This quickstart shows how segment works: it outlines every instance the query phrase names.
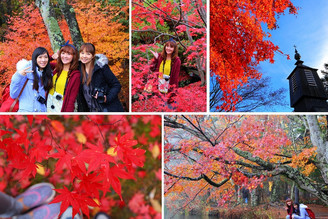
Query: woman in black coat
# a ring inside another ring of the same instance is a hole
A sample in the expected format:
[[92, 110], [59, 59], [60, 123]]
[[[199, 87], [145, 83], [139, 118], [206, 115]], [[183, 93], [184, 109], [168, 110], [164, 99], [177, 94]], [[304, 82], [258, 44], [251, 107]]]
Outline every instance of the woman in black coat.
[[80, 49], [80, 60], [81, 62], [80, 71], [82, 75], [81, 79], [81, 83], [80, 90], [78, 98], [78, 112], [123, 112], [124, 110], [122, 105], [118, 97], [118, 95], [121, 89], [121, 84], [115, 76], [110, 69], [108, 65], [108, 60], [106, 56], [101, 54], [95, 55], [95, 48], [93, 44], [89, 43], [84, 43]]

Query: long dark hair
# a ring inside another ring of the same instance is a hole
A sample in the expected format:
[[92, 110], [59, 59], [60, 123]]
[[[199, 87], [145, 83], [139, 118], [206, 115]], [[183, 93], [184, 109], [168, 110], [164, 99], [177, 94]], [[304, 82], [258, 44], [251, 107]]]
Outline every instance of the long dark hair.
[[[297, 202], [293, 204], [294, 209], [294, 213], [298, 215], [299, 217], [300, 215], [300, 207], [299, 202], [298, 204]], [[297, 209], [294, 207], [296, 204], [297, 208]]]
[[78, 60], [78, 54], [76, 49], [69, 45], [65, 45], [60, 49], [58, 59], [56, 66], [57, 76], [58, 79], [62, 71], [64, 66], [62, 61], [61, 58], [61, 53], [63, 52], [68, 53], [73, 55], [73, 58], [69, 68], [68, 74], [68, 78], [70, 77], [70, 73], [74, 70], [77, 70], [79, 65]]
[[93, 71], [89, 72], [88, 81], [86, 78], [86, 73], [85, 64], [81, 63], [82, 77], [82, 82], [87, 84], [88, 85], [90, 84], [93, 72], [95, 57], [95, 46], [93, 44], [89, 43], [84, 43], [80, 48], [79, 54], [80, 53], [84, 50], [87, 52], [91, 53], [93, 57], [93, 60], [91, 62], [92, 66], [92, 70]]
[[35, 49], [32, 55], [32, 69], [34, 78], [33, 81], [33, 89], [38, 90], [39, 88], [39, 79], [38, 75], [36, 71], [36, 67], [37, 67], [41, 68], [37, 65], [37, 60], [38, 56], [42, 55], [46, 53], [48, 57], [48, 62], [45, 68], [43, 69], [41, 79], [41, 83], [43, 86], [46, 92], [48, 92], [53, 86], [52, 75], [52, 71], [49, 63], [50, 63], [49, 53], [48, 52], [45, 48], [41, 47], [39, 47]]

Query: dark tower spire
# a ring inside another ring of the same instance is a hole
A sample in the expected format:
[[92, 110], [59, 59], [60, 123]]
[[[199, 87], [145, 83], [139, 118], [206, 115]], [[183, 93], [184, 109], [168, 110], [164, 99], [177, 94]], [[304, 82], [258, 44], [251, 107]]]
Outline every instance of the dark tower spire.
[[301, 56], [298, 52], [295, 45], [295, 53], [294, 57], [296, 61], [296, 66], [292, 72], [288, 77], [289, 82], [290, 96], [291, 107], [293, 107], [295, 112], [328, 112], [328, 106], [327, 101], [326, 103], [327, 98], [324, 87], [317, 73], [317, 69], [316, 69], [303, 65], [303, 61], [301, 60]]

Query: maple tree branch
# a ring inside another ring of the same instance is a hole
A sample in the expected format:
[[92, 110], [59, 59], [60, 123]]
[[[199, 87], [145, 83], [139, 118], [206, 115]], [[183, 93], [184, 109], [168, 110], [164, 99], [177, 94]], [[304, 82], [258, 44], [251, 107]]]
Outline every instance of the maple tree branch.
[[[235, 163], [242, 166], [250, 168], [257, 170], [265, 170], [265, 168], [261, 166], [259, 166], [252, 164], [244, 162], [239, 160], [235, 160], [234, 163]], [[187, 157], [192, 160], [192, 161], [197, 163], [200, 164], [199, 162], [187, 155], [181, 152], [181, 148], [174, 148], [176, 149], [171, 149], [167, 151], [170, 152], [178, 152], [183, 155]], [[231, 162], [225, 159], [219, 157], [215, 157], [217, 158], [212, 159], [219, 162], [224, 162], [224, 164], [228, 164], [228, 165], [232, 164]], [[191, 149], [195, 152], [196, 152], [201, 155], [204, 155], [203, 151], [202, 153], [198, 148], [195, 148]], [[218, 172], [212, 171], [214, 173], [219, 174]], [[292, 163], [290, 162], [286, 162], [286, 164], [288, 163]], [[235, 145], [236, 146], [238, 143]]]
[[151, 29], [141, 30], [137, 30], [133, 29], [130, 31], [135, 32], [152, 32], [167, 36], [173, 37], [173, 38], [176, 36], [169, 34], [165, 33], [155, 30]]
[[164, 191], [164, 194], [168, 193], [166, 192], [168, 191], [174, 187], [174, 185], [180, 181], [180, 179], [177, 179], [170, 187], [165, 190], [167, 191]]
[[230, 127], [231, 129], [232, 125], [234, 125], [241, 120], [244, 116], [245, 115], [241, 115], [238, 119], [231, 123], [227, 124], [227, 126], [225, 128], [218, 136], [215, 140], [215, 143]]
[[[149, 7], [154, 8], [160, 11], [165, 14], [166, 14], [167, 17], [164, 16], [158, 13], [154, 13], [154, 11], [149, 9], [142, 5], [137, 3], [134, 1], [131, 3], [134, 5], [141, 7], [145, 9], [151, 13], [157, 16], [162, 18], [164, 21], [166, 18], [172, 21], [173, 23], [180, 24], [187, 26], [191, 28], [193, 27], [188, 24], [183, 22], [182, 23], [181, 19], [178, 20], [173, 18], [167, 13], [160, 8], [156, 6], [155, 6], [151, 3], [144, 0], [141, 1], [146, 2], [144, 3], [148, 4]], [[197, 23], [191, 22], [190, 21], [188, 22], [194, 25], [198, 25]]]
[[208, 141], [207, 140], [204, 136], [200, 136], [199, 133], [191, 128], [187, 127], [187, 126], [177, 122], [176, 120], [172, 119], [171, 120], [171, 116], [164, 116], [164, 125], [168, 127], [182, 129], [188, 132], [204, 141]]
[[90, 121], [96, 125], [101, 136], [103, 140], [103, 144], [108, 146], [109, 149], [110, 146], [103, 135], [103, 134], [98, 123], [94, 122], [91, 118], [86, 115], [86, 118], [90, 120], [88, 121]]
[[[132, 2], [132, 4], [136, 5], [143, 8], [144, 9], [150, 12], [150, 13], [162, 18], [164, 20], [168, 19], [172, 21], [173, 25], [173, 31], [175, 32], [176, 36], [175, 36], [178, 40], [180, 45], [186, 50], [187, 48], [183, 43], [181, 39], [180, 38], [179, 34], [177, 33], [176, 26], [178, 26], [180, 24], [187, 26], [185, 27], [193, 28], [193, 27], [186, 23], [182, 22], [181, 18], [178, 20], [173, 18], [167, 13], [160, 8], [154, 5], [150, 2], [143, 0], [150, 8], [153, 8], [160, 11], [166, 15], [166, 17], [158, 13], [154, 13], [154, 11], [149, 9], [142, 5], [135, 2]], [[197, 25], [197, 23], [192, 22], [188, 22], [194, 25]]]
[[[195, 159], [184, 153], [183, 153], [179, 150], [177, 150], [178, 152], [192, 161], [202, 166], [204, 164], [202, 164]], [[196, 148], [195, 148], [192, 150], [198, 153], [203, 155], [203, 153], [199, 152], [200, 151]], [[219, 172], [211, 170], [211, 172], [215, 173], [213, 174], [221, 175]]]
[[182, 115], [183, 118], [197, 130], [198, 130], [198, 131], [206, 140], [208, 142], [214, 147], [215, 145], [202, 130], [195, 126], [192, 121], [189, 120], [186, 116]]
[[193, 177], [180, 176], [170, 173], [166, 171], [164, 171], [164, 175], [165, 174], [172, 177], [176, 178], [181, 179], [192, 181], [198, 181], [204, 178], [203, 177], [202, 175], [198, 177], [192, 178]]
[[[164, 175], [165, 174], [172, 177], [176, 178], [181, 179], [192, 181], [199, 181], [203, 179], [208, 183], [213, 186], [216, 187], [220, 187], [226, 183], [230, 179], [232, 175], [231, 176], [231, 173], [229, 177], [222, 180], [221, 182], [217, 183], [211, 180], [207, 175], [203, 174], [202, 173], [199, 177], [191, 178], [193, 177], [180, 176], [173, 174], [167, 171], [164, 171]], [[214, 173], [213, 177], [215, 175]]]
[[282, 165], [272, 170], [267, 172], [259, 173], [252, 173], [246, 172], [241, 170], [241, 171], [244, 175], [248, 177], [252, 177], [256, 176], [259, 177], [264, 175], [268, 175], [273, 176], [282, 175], [293, 181], [297, 183], [297, 184], [300, 188], [312, 193], [325, 202], [328, 201], [328, 191], [326, 190], [325, 190], [327, 185], [325, 183], [321, 183], [317, 181], [314, 181], [310, 178], [304, 175], [298, 170], [291, 167], [287, 165]]
[[99, 132], [103, 140], [104, 145], [108, 147], [105, 148], [110, 148], [110, 146], [108, 142], [104, 136], [101, 130], [100, 126], [112, 126], [116, 124], [117, 123], [123, 121], [120, 119], [118, 120], [113, 123], [103, 123], [99, 124], [94, 121], [87, 115], [84, 116], [90, 121], [97, 126]]
[[56, 142], [55, 138], [50, 127], [51, 127], [49, 123], [48, 122], [47, 120], [46, 122], [46, 126], [48, 129], [51, 136], [51, 141], [52, 139], [57, 146], [58, 147], [64, 150], [64, 148]]
[[252, 153], [245, 151], [242, 150], [236, 147], [233, 147], [232, 149], [235, 153], [244, 158], [248, 160], [256, 163], [261, 166], [266, 168], [266, 169], [270, 170], [274, 169], [274, 165], [272, 163], [264, 161], [264, 160], [258, 157], [254, 157]]
[[207, 27], [206, 16], [206, 12], [205, 8], [200, 6], [198, 1], [194, 1], [194, 3], [195, 3], [197, 7], [197, 11], [204, 24], [205, 27]]

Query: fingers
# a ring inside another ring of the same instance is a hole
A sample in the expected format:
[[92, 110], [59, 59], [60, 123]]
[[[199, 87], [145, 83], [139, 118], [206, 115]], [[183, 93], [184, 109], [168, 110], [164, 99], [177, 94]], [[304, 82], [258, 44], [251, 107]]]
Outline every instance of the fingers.
[[158, 58], [158, 53], [151, 50], [149, 51], [153, 54], [156, 59]]
[[98, 90], [95, 95], [93, 96], [96, 100], [98, 96]]
[[58, 58], [58, 54], [56, 53], [52, 55], [52, 59], [56, 60]]
[[28, 67], [18, 72], [20, 74], [24, 76], [26, 76], [27, 73], [31, 73], [34, 71], [30, 70], [28, 72], [28, 68], [29, 69], [32, 67]]
[[54, 60], [58, 59], [59, 55], [59, 50], [52, 55], [52, 59], [54, 59]]

